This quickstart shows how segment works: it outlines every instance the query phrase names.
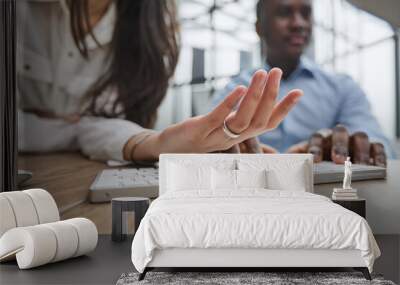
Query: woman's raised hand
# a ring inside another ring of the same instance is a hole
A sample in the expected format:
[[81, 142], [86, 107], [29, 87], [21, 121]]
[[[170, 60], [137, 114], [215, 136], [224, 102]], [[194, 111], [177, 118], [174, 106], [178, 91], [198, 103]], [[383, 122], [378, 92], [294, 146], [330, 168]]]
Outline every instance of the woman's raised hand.
[[239, 143], [273, 129], [277, 127], [297, 102], [302, 95], [302, 90], [292, 90], [279, 102], [275, 102], [278, 95], [282, 72], [279, 68], [274, 68], [268, 73], [263, 70], [259, 70], [254, 74], [249, 87], [239, 86], [234, 89], [217, 107], [208, 114], [191, 118], [167, 128], [163, 131], [151, 137], [144, 143], [138, 146], [134, 159], [145, 159], [150, 155], [153, 159], [158, 158], [159, 153], [203, 153], [226, 150]]
[[[214, 151], [225, 150], [233, 146], [233, 145], [277, 127], [287, 114], [297, 102], [302, 95], [302, 90], [292, 90], [280, 102], [276, 103], [282, 72], [280, 69], [274, 68], [268, 73], [263, 70], [257, 71], [253, 76], [251, 83], [249, 87], [239, 86], [235, 89], [212, 111], [207, 115], [195, 117], [176, 125], [172, 126], [170, 130], [165, 130], [166, 141], [170, 139], [174, 141], [173, 145], [169, 145], [164, 151], [171, 152], [201, 152], [210, 152]], [[226, 120], [226, 126], [231, 132], [239, 136], [233, 139], [223, 131], [224, 120]], [[233, 110], [238, 103], [240, 104], [237, 109]]]

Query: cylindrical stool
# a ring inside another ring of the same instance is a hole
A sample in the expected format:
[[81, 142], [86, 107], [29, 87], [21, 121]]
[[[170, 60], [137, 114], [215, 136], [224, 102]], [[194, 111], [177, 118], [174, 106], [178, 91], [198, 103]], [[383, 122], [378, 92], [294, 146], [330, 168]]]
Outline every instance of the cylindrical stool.
[[121, 241], [125, 240], [127, 235], [126, 231], [127, 227], [127, 221], [126, 216], [124, 212], [134, 212], [135, 216], [135, 228], [137, 229], [149, 206], [150, 202], [150, 198], [138, 197], [121, 197], [117, 198], [112, 198], [112, 241]]

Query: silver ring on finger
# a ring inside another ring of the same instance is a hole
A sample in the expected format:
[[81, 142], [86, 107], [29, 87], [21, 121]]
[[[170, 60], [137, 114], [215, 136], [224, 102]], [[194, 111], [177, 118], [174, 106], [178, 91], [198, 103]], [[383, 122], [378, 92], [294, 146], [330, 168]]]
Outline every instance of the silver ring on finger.
[[238, 138], [240, 135], [240, 133], [236, 133], [229, 129], [229, 128], [226, 123], [226, 120], [224, 120], [222, 129], [223, 129], [224, 132], [229, 138], [234, 139]]

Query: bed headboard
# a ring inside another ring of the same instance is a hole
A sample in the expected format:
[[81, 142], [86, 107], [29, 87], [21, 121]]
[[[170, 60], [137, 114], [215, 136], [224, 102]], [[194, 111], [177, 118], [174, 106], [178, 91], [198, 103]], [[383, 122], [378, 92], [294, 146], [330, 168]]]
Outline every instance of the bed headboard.
[[[277, 168], [282, 167], [284, 176], [289, 176], [295, 172], [301, 171], [304, 176], [305, 191], [313, 193], [313, 158], [312, 154], [234, 154], [216, 153], [214, 154], [161, 154], [159, 160], [159, 195], [161, 195], [167, 191], [167, 184], [168, 176], [167, 172], [169, 163], [189, 163], [196, 166], [211, 166], [222, 163], [232, 165], [234, 165], [235, 169], [240, 169], [243, 167], [253, 169], [260, 165], [267, 165], [267, 168]], [[301, 164], [301, 168], [297, 167]]]

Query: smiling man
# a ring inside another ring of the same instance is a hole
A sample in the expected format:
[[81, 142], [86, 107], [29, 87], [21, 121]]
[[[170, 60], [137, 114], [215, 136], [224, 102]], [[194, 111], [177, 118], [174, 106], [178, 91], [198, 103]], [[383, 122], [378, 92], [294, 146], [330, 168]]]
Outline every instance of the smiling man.
[[[323, 70], [315, 63], [303, 55], [312, 35], [312, 5], [310, 0], [259, 0], [257, 7], [257, 15], [256, 30], [264, 44], [266, 57], [264, 67], [267, 71], [274, 67], [280, 67], [283, 72], [279, 97], [283, 96], [289, 90], [296, 88], [304, 90], [304, 95], [297, 105], [277, 128], [259, 136], [259, 140], [268, 146], [263, 146], [264, 152], [271, 152], [275, 149], [280, 152], [314, 152], [316, 161], [323, 159], [343, 163], [349, 154], [352, 158], [363, 157], [362, 161], [357, 162], [377, 164], [374, 156], [378, 157], [385, 153], [388, 157], [393, 157], [394, 153], [387, 138], [382, 133], [378, 123], [371, 113], [370, 106], [364, 93], [360, 88], [349, 76], [330, 73]], [[215, 104], [223, 99], [238, 84], [248, 85], [249, 81], [254, 70], [247, 70], [235, 77], [231, 81], [214, 100]], [[329, 137], [315, 133], [322, 129], [331, 129]], [[322, 140], [315, 140], [319, 136]], [[376, 149], [381, 150], [378, 155]], [[251, 145], [255, 146], [254, 139]]]

